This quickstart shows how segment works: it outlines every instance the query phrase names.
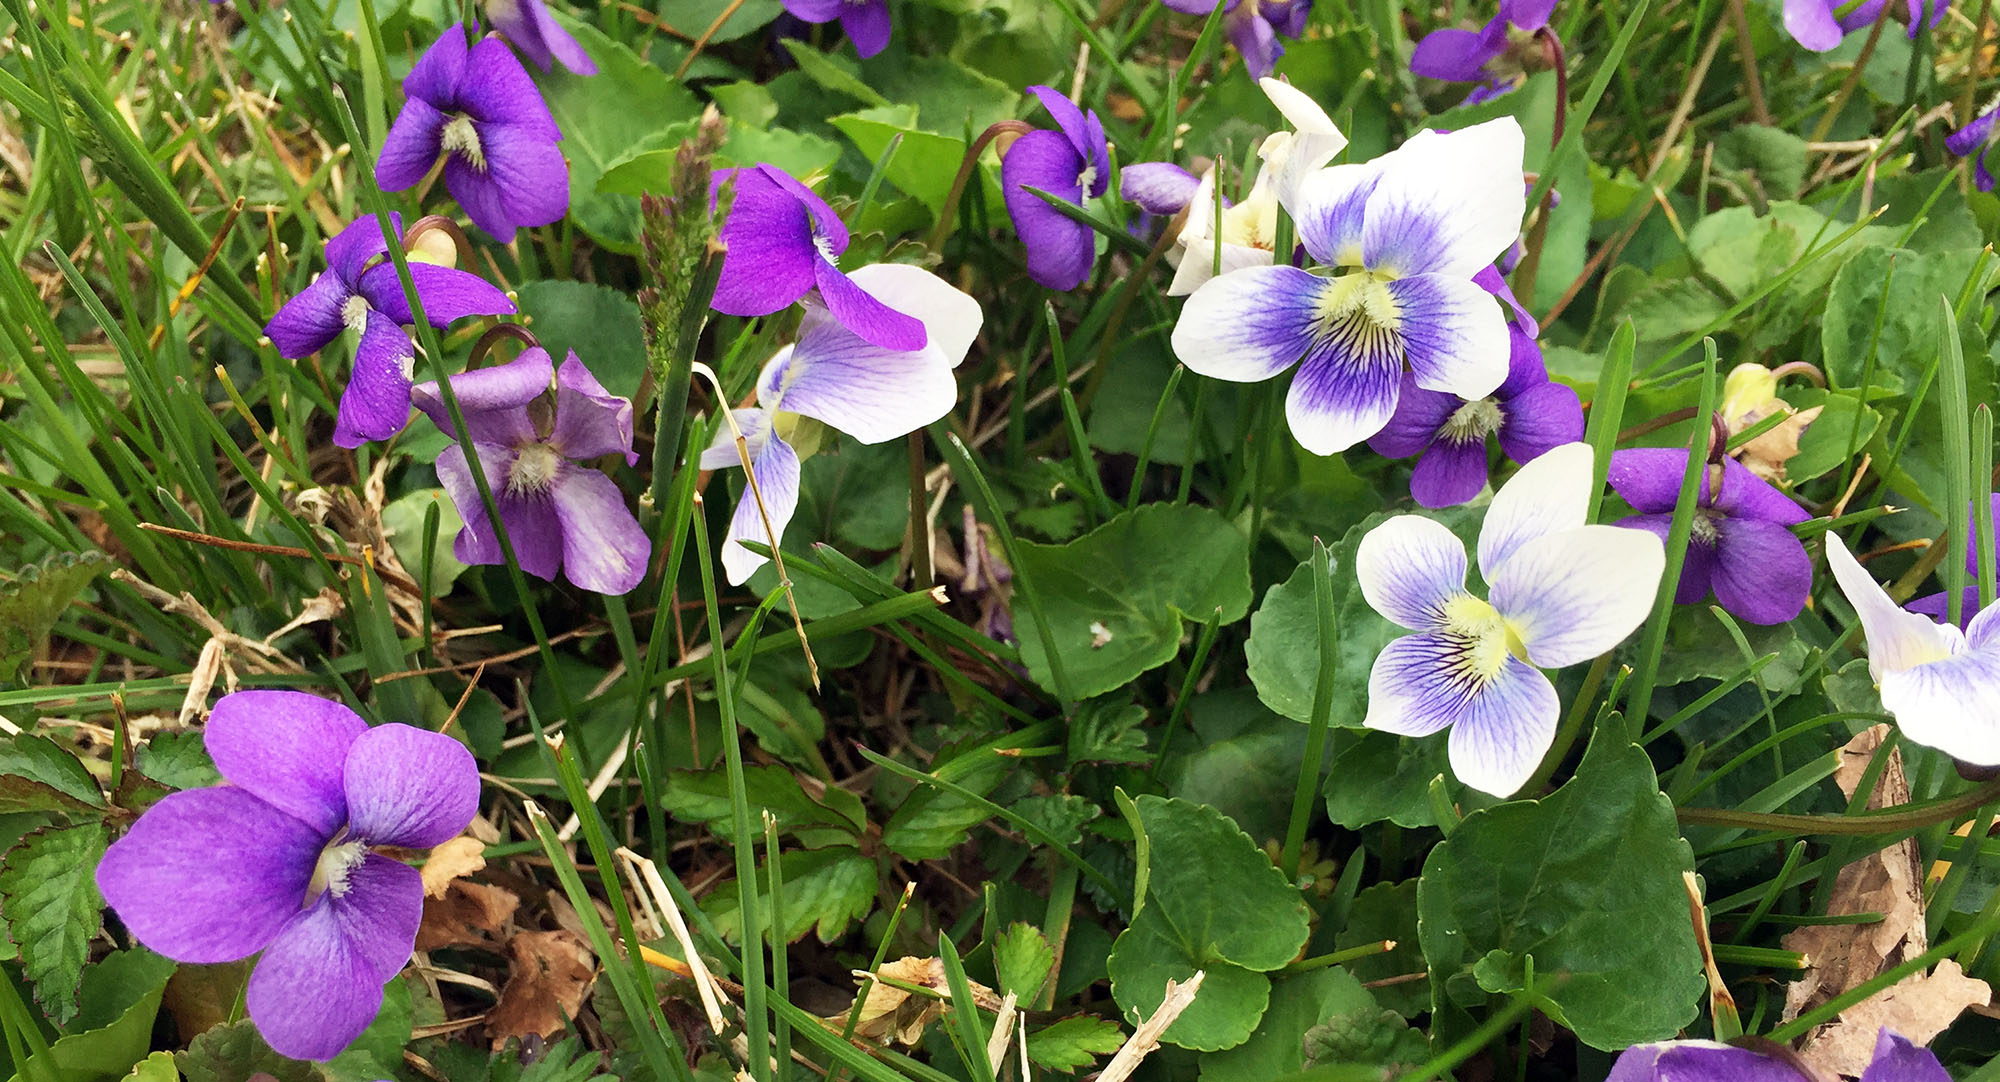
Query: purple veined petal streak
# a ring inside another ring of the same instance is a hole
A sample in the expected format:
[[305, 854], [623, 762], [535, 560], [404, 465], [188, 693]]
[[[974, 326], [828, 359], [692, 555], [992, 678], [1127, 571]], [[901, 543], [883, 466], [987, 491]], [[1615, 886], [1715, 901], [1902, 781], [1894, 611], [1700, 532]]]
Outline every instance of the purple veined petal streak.
[[1013, 143], [1002, 160], [1002, 190], [1008, 213], [1025, 248], [1030, 277], [1047, 288], [1059, 291], [1074, 289], [1085, 281], [1095, 260], [1095, 236], [1088, 227], [1063, 215], [1026, 187], [1039, 189], [1073, 204], [1080, 204], [1083, 193], [1077, 181], [1085, 162], [1071, 141], [1060, 133], [1041, 130], [1026, 133]]
[[1887, 672], [1879, 681], [1882, 707], [1894, 717], [1907, 738], [1939, 750], [1963, 762], [1983, 766], [2000, 765], [2000, 649], [1989, 645], [1986, 649], [1966, 651], [1904, 670]]
[[351, 835], [370, 844], [424, 849], [439, 845], [462, 832], [477, 810], [479, 794], [478, 765], [464, 745], [449, 735], [390, 722], [367, 731], [355, 740], [346, 760], [343, 776]]
[[220, 698], [206, 726], [203, 743], [226, 781], [330, 837], [347, 821], [348, 813], [341, 781], [344, 762], [354, 741], [369, 729], [367, 723], [345, 705], [307, 693], [272, 690], [242, 690]]
[[826, 307], [841, 324], [854, 334], [879, 347], [897, 350], [920, 350], [926, 345], [927, 337], [923, 322], [912, 316], [896, 310], [875, 297], [828, 262], [819, 259], [813, 269], [820, 296]]
[[1524, 139], [1519, 123], [1509, 116], [1445, 133], [1422, 131], [1378, 162], [1384, 176], [1369, 195], [1360, 242], [1367, 267], [1400, 275], [1432, 273], [1468, 279], [1500, 256], [1519, 236], [1519, 224], [1525, 212], [1525, 192], [1521, 181]]
[[1441, 437], [1428, 448], [1413, 468], [1411, 482], [1411, 495], [1419, 506], [1434, 509], [1457, 506], [1472, 501], [1485, 487], [1489, 478], [1487, 447], [1485, 439], [1463, 440]]
[[949, 413], [957, 397], [957, 385], [950, 366], [928, 349], [911, 352], [883, 350], [851, 336], [827, 335], [810, 344], [803, 339], [792, 360], [789, 383], [782, 396], [782, 409], [818, 419], [866, 444], [880, 443], [913, 432]]
[[759, 168], [718, 171], [711, 190], [718, 190], [726, 183], [732, 184], [732, 201], [721, 232], [728, 249], [712, 303], [713, 309], [734, 316], [764, 316], [794, 303], [814, 286], [814, 266], [822, 260], [813, 242], [813, 224], [807, 206]]
[[330, 891], [293, 918], [255, 965], [245, 999], [250, 1017], [271, 1047], [287, 1057], [323, 1061], [338, 1055], [369, 1025], [381, 1007], [384, 985], [408, 959], [422, 913], [423, 887], [417, 869], [371, 854], [351, 870], [345, 894], [336, 898]]
[[110, 846], [95, 872], [99, 890], [133, 936], [152, 950], [179, 961], [204, 964], [234, 961], [258, 952], [298, 912], [327, 835], [232, 785], [189, 790], [168, 795], [141, 816], [124, 836]]
[[572, 350], [568, 352], [556, 374], [557, 390], [556, 419], [549, 441], [571, 460], [583, 460], [609, 454], [621, 454], [629, 465], [637, 465], [638, 455], [632, 450], [634, 421], [631, 401], [607, 391]]
[[1734, 518], [1715, 523], [1718, 532], [1717, 553], [1712, 582], [1716, 597], [1727, 611], [1751, 623], [1768, 626], [1787, 622], [1800, 614], [1811, 591], [1812, 562], [1799, 539], [1782, 524], [1746, 518]]
[[1587, 525], [1538, 537], [1519, 546], [1501, 565], [1491, 581], [1490, 602], [1516, 631], [1534, 665], [1558, 669], [1589, 660], [1611, 649], [1640, 626], [1650, 612], [1664, 568], [1664, 548], [1651, 533], [1604, 525]]
[[[754, 462], [767, 440], [771, 438], [771, 413], [763, 408], [736, 409], [732, 415], [744, 437], [746, 451]], [[709, 446], [702, 451], [699, 460], [700, 468], [706, 470], [741, 468], [743, 464], [737, 450], [733, 434], [725, 423], [717, 429]], [[793, 348], [787, 345], [780, 354]]]
[[1478, 563], [1483, 577], [1491, 584], [1510, 557], [1524, 544], [1551, 533], [1583, 526], [1587, 514], [1593, 470], [1593, 454], [1588, 444], [1577, 443], [1556, 447], [1525, 465], [1497, 491], [1483, 521], [1478, 546]]
[[474, 120], [485, 123], [517, 126], [551, 141], [561, 139], [561, 133], [539, 91], [526, 71], [504, 40], [487, 36], [474, 46], [467, 58], [467, 72], [476, 76], [459, 80], [455, 95], [458, 106]]
[[1491, 296], [1468, 279], [1424, 274], [1396, 279], [1385, 285], [1397, 308], [1396, 329], [1402, 343], [1402, 354], [1420, 388], [1447, 392], [1471, 401], [1491, 395], [1508, 376], [1509, 339], [1505, 317]]
[[1448, 528], [1434, 520], [1416, 515], [1400, 515], [1382, 522], [1362, 538], [1355, 555], [1355, 572], [1364, 598], [1375, 611], [1400, 626], [1415, 631], [1427, 631], [1443, 626], [1446, 604], [1464, 593], [1468, 563], [1464, 545]]
[[1320, 304], [1329, 283], [1300, 269], [1282, 266], [1244, 268], [1206, 282], [1187, 299], [1170, 338], [1176, 358], [1199, 374], [1235, 382], [1258, 382], [1276, 375], [1298, 362], [1315, 343], [1320, 323]]
[[1825, 545], [1829, 570], [1862, 623], [1868, 647], [1871, 678], [1884, 685], [1889, 674], [1947, 658], [1965, 649], [1966, 637], [1957, 627], [1935, 623], [1926, 617], [1900, 609], [1857, 562], [1837, 535], [1828, 533]]
[[386, 136], [376, 164], [376, 181], [384, 191], [401, 191], [419, 183], [436, 163], [442, 146], [442, 131], [449, 118], [423, 98], [410, 94]]
[[[466, 421], [468, 431], [476, 443], [512, 446], [534, 439], [536, 431], [525, 407], [549, 389], [553, 373], [548, 353], [539, 347], [530, 347], [506, 364], [478, 368], [451, 377], [451, 387]], [[436, 380], [416, 384], [412, 389], [412, 402], [444, 432], [456, 440], [456, 431]]]
[[578, 587], [609, 596], [629, 593], [644, 578], [651, 553], [651, 540], [628, 507], [624, 493], [612, 479], [599, 471], [571, 465], [564, 467], [550, 495], [561, 531], [565, 576]]
[[411, 371], [416, 356], [407, 334], [383, 313], [370, 309], [355, 354], [353, 367], [339, 404], [334, 437], [337, 446], [352, 448], [370, 441], [387, 439], [404, 430], [411, 405]]
[[1560, 700], [1550, 680], [1536, 668], [1509, 654], [1498, 674], [1467, 699], [1448, 736], [1448, 756], [1454, 775], [1466, 786], [1502, 798], [1511, 796], [1527, 783], [1553, 742], [1560, 712]]
[[[1371, 196], [1382, 178], [1376, 162], [1332, 166], [1303, 178], [1290, 194], [1294, 202], [1284, 207], [1295, 220], [1300, 241], [1319, 262], [1334, 266], [1361, 266], [1363, 226]], [[1281, 200], [1289, 193], [1280, 188]]]
[[264, 329], [281, 356], [290, 359], [305, 358], [335, 340], [345, 328], [343, 305], [354, 295], [348, 284], [330, 269], [289, 300], [269, 322]]
[[[737, 504], [721, 552], [726, 578], [731, 585], [741, 585], [768, 559], [738, 544], [739, 539], [750, 539], [778, 548], [785, 528], [796, 509], [800, 478], [800, 463], [795, 451], [782, 439], [771, 433], [753, 456], [753, 475], [762, 497], [762, 511], [747, 481]], [[763, 526], [765, 513], [778, 537], [773, 539]]]
[[1300, 445], [1316, 455], [1339, 453], [1379, 432], [1395, 413], [1402, 374], [1402, 344], [1395, 330], [1375, 325], [1365, 312], [1355, 311], [1336, 321], [1323, 320], [1289, 386], [1285, 411], [1291, 432]]
[[1427, 632], [1397, 638], [1384, 647], [1373, 662], [1370, 675], [1367, 712], [1363, 723], [1368, 728], [1408, 737], [1425, 737], [1446, 729], [1460, 718], [1464, 698], [1471, 688], [1454, 680], [1454, 674], [1463, 671], [1465, 644], [1460, 639]]

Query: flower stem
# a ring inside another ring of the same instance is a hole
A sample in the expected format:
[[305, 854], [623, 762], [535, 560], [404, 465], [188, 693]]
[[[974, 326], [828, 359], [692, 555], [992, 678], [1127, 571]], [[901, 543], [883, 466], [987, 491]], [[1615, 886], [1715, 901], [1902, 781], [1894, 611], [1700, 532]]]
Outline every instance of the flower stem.
[[987, 146], [1001, 135], [1010, 133], [1016, 137], [1035, 130], [1032, 125], [1020, 120], [1002, 120], [993, 124], [973, 140], [966, 150], [945, 201], [939, 212], [937, 223], [927, 246], [934, 252], [941, 255], [943, 243], [948, 236], [956, 218], [958, 205], [964, 190]]
[[[1524, 247], [1522, 258], [1516, 268], [1512, 285], [1514, 292], [1532, 306], [1542, 252], [1554, 203], [1554, 187], [1551, 181], [1537, 209], [1536, 217]], [[1568, 107], [1568, 78], [1565, 52], [1560, 37], [1550, 28], [1546, 26], [1536, 31], [1535, 38], [1542, 46], [1545, 57], [1556, 76], [1556, 98], [1551, 119], [1551, 159], [1546, 167], [1553, 167], [1553, 149], [1561, 144], [1566, 130], [1566, 115]]]
[[1310, 809], [1317, 795], [1332, 712], [1337, 641], [1330, 549], [1315, 538], [1312, 564], [1319, 657], [1310, 730], [1300, 768], [1280, 863], [1281, 870], [1295, 883], [1298, 877], [1300, 857]]

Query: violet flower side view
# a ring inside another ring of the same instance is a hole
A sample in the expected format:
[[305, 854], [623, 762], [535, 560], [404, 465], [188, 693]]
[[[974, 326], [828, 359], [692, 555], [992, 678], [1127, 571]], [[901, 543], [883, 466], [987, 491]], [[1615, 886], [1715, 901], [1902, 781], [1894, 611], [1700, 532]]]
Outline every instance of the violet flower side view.
[[[1847, 34], [1870, 27], [1882, 15], [1890, 0], [1866, 0], [1851, 7], [1843, 0], [1784, 0], [1782, 21], [1787, 33], [1804, 48], [1817, 52], [1826, 52], [1838, 47]], [[1949, 5], [1949, 0], [1907, 0], [1907, 36], [1914, 39], [1921, 27], [1935, 27]]]
[[924, 348], [924, 323], [882, 303], [840, 271], [836, 261], [849, 245], [849, 232], [834, 210], [807, 186], [774, 165], [760, 164], [754, 167], [717, 170], [710, 180], [711, 205], [715, 204], [726, 185], [731, 193], [728, 212], [719, 232], [727, 251], [710, 307], [719, 312], [746, 317], [770, 315], [816, 291], [831, 315], [857, 336], [883, 349], [906, 351]]
[[[965, 359], [984, 316], [976, 300], [923, 269], [903, 264], [875, 264], [855, 270], [854, 282], [897, 309], [921, 320], [927, 331], [926, 345], [915, 351], [886, 350], [856, 335], [822, 305], [809, 305], [796, 342], [780, 349], [766, 364], [757, 382], [757, 406], [735, 411], [763, 508], [746, 484], [737, 504], [720, 555], [728, 582], [740, 586], [767, 560], [739, 543], [747, 538], [776, 548], [797, 505], [803, 459], [815, 451], [823, 440], [822, 424], [872, 445], [908, 434], [946, 415], [957, 401], [956, 367]], [[742, 467], [733, 432], [725, 425], [701, 454], [700, 468], [714, 470]]]
[[855, 46], [857, 55], [864, 59], [875, 56], [888, 44], [893, 33], [888, 0], [783, 0], [784, 10], [803, 21], [817, 25], [838, 20], [843, 30]]
[[[1980, 570], [1978, 540], [1975, 534], [1974, 544], [1969, 545], [1964, 558], [1964, 565], [1969, 579], [1961, 594], [1961, 612], [1959, 626], [1965, 628], [1979, 609], [1979, 595], [1977, 581]], [[1935, 593], [1912, 599], [1903, 606], [1907, 610], [1928, 616], [1937, 621], [1947, 620], [1949, 613], [1949, 591], [1940, 591]], [[1987, 529], [2000, 540], [2000, 494], [1992, 494]], [[1968, 520], [1978, 529], [1977, 510], [1969, 511]], [[1996, 542], [1996, 558], [2000, 560], [2000, 542]]]
[[1260, 79], [1270, 76], [1284, 51], [1280, 38], [1297, 39], [1303, 35], [1311, 9], [1311, 0], [1161, 0], [1163, 6], [1180, 13], [1199, 16], [1210, 16], [1218, 2], [1225, 3], [1224, 30], [1241, 56], [1251, 76]]
[[548, 224], [563, 217], [569, 206], [568, 168], [558, 144], [562, 137], [542, 97], [518, 59], [502, 39], [487, 36], [468, 48], [464, 26], [456, 23], [441, 34], [402, 82], [406, 100], [384, 141], [376, 166], [378, 184], [386, 191], [399, 191], [419, 183], [442, 156], [446, 189], [479, 228], [501, 242], [510, 242], [518, 228]]
[[[286, 359], [300, 359], [326, 347], [345, 332], [354, 332], [357, 341], [351, 377], [341, 396], [333, 439], [339, 447], [354, 448], [370, 441], [387, 439], [402, 431], [409, 417], [415, 350], [403, 327], [415, 321], [395, 268], [384, 258], [389, 243], [373, 215], [354, 220], [326, 244], [327, 267], [308, 287], [290, 299], [265, 327], [265, 333]], [[460, 270], [414, 259], [408, 265], [428, 322], [439, 329], [464, 316], [510, 314], [517, 310], [504, 293], [476, 276]], [[391, 215], [394, 228], [401, 231], [401, 216]]]
[[558, 23], [542, 0], [485, 0], [484, 9], [495, 27], [517, 51], [545, 73], [551, 71], [553, 61], [559, 61], [572, 73], [586, 76], [596, 74], [598, 69], [574, 37]]
[[1514, 90], [1518, 82], [1513, 74], [1501, 71], [1498, 63], [1509, 50], [1509, 26], [1529, 34], [1547, 27], [1556, 0], [1501, 0], [1498, 14], [1477, 31], [1454, 28], [1435, 29], [1418, 42], [1408, 63], [1412, 73], [1441, 81], [1479, 84], [1465, 101], [1472, 105]]
[[1995, 186], [1995, 178], [1988, 168], [1987, 159], [1994, 142], [1996, 119], [2000, 119], [2000, 98], [1996, 98], [1962, 127], [1950, 133], [1946, 139], [1946, 148], [1959, 157], [1973, 156], [1975, 186], [1981, 191], [1991, 191]]
[[447, 735], [396, 723], [372, 727], [341, 704], [296, 691], [247, 690], [222, 697], [207, 724], [204, 740], [226, 784], [170, 794], [145, 812], [106, 852], [95, 873], [100, 892], [133, 936], [150, 949], [183, 963], [231, 962], [261, 953], [246, 988], [248, 1015], [274, 1050], [297, 1059], [331, 1060], [365, 1029], [381, 1007], [384, 986], [410, 958], [424, 902], [418, 869], [369, 850], [376, 845], [418, 849], [437, 846], [462, 832], [478, 808], [477, 764], [462, 744]]
[[1020, 136], [1003, 154], [1001, 182], [1006, 208], [1024, 248], [1029, 276], [1047, 289], [1066, 292], [1086, 282], [1096, 256], [1096, 236], [1090, 228], [1063, 215], [1027, 188], [1039, 189], [1075, 206], [1104, 194], [1109, 184], [1108, 146], [1101, 121], [1094, 111], [1081, 110], [1069, 99], [1049, 86], [1037, 85], [1026, 88], [1043, 104], [1057, 124], [1057, 130], [1036, 130]]
[[[1787, 622], [1800, 614], [1811, 590], [1812, 563], [1801, 541], [1788, 529], [1811, 518], [1807, 511], [1733, 458], [1724, 458], [1719, 479], [1713, 466], [1705, 468], [1675, 599], [1677, 604], [1696, 604], [1711, 593], [1727, 612], [1752, 624], [1771, 625]], [[1638, 512], [1620, 521], [1621, 526], [1646, 530], [1666, 539], [1689, 456], [1684, 448], [1633, 448], [1613, 452], [1608, 475], [1610, 486]]]
[[[1825, 1082], [1825, 1077], [1786, 1048], [1760, 1039], [1732, 1045], [1709, 1040], [1677, 1040], [1629, 1046], [1616, 1059], [1606, 1082]], [[1871, 1059], [1860, 1077], [1860, 1082], [1950, 1082], [1950, 1076], [1933, 1053], [1885, 1027], [1880, 1029]]]
[[[576, 587], [608, 595], [625, 595], [645, 576], [652, 545], [612, 478], [580, 461], [615, 454], [634, 466], [632, 402], [607, 392], [572, 351], [557, 369], [545, 349], [532, 346], [508, 363], [452, 376], [452, 388], [521, 570], [552, 582], [559, 571]], [[440, 453], [435, 469], [465, 524], [454, 541], [454, 555], [466, 565], [502, 564], [505, 558], [462, 447], [454, 444]], [[457, 435], [435, 380], [416, 386], [414, 401], [446, 434]], [[540, 408], [537, 401], [553, 394], [553, 409]]]

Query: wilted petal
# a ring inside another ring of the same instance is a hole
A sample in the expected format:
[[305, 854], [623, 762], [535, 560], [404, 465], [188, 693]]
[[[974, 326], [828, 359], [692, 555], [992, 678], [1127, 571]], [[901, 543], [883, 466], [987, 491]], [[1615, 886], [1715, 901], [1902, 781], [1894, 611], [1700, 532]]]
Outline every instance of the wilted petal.
[[[795, 451], [782, 439], [771, 434], [755, 450], [751, 465], [758, 491], [754, 494], [747, 482], [736, 506], [721, 554], [727, 580], [731, 585], [742, 585], [768, 558], [752, 552], [739, 543], [740, 538], [766, 543], [775, 550], [797, 505], [801, 465]], [[766, 513], [776, 538], [763, 527]], [[761, 511], [756, 493], [761, 493], [763, 507]]]
[[1520, 546], [1501, 565], [1491, 582], [1490, 603], [1510, 622], [1536, 666], [1560, 668], [1594, 658], [1610, 650], [1642, 624], [1650, 612], [1664, 568], [1664, 550], [1658, 538], [1647, 532], [1603, 525], [1586, 525], [1535, 539]]
[[467, 747], [449, 735], [390, 722], [359, 735], [347, 757], [342, 779], [352, 836], [372, 844], [422, 849], [439, 845], [462, 832], [477, 810], [479, 795], [478, 767]]
[[204, 743], [219, 772], [230, 783], [330, 837], [347, 821], [348, 815], [341, 779], [351, 744], [369, 728], [365, 721], [343, 704], [303, 692], [275, 690], [240, 690], [218, 700], [204, 732]]
[[762, 169], [717, 170], [711, 184], [712, 193], [729, 184], [734, 195], [720, 236], [727, 249], [711, 306], [717, 311], [738, 316], [762, 316], [785, 308], [813, 289], [815, 265], [823, 261], [814, 244], [813, 223], [805, 204]]
[[1448, 738], [1448, 756], [1454, 774], [1462, 784], [1497, 797], [1510, 797], [1529, 781], [1553, 742], [1560, 712], [1559, 698], [1550, 680], [1539, 670], [1509, 654], [1499, 674], [1468, 696]]
[[1502, 451], [1516, 462], [1526, 463], [1563, 444], [1580, 441], [1585, 431], [1584, 419], [1578, 395], [1573, 388], [1554, 382], [1546, 382], [1515, 395], [1501, 404], [1503, 419], [1497, 434]]
[[1364, 598], [1375, 611], [1404, 628], [1421, 631], [1438, 627], [1445, 621], [1444, 607], [1451, 599], [1464, 594], [1467, 559], [1464, 545], [1445, 525], [1419, 515], [1401, 515], [1386, 520], [1364, 535], [1354, 557], [1355, 573]]
[[263, 329], [281, 356], [290, 359], [304, 358], [322, 348], [337, 338], [345, 328], [343, 307], [353, 294], [349, 286], [330, 270], [317, 276], [311, 284], [290, 299]]
[[1491, 583], [1510, 556], [1525, 543], [1541, 536], [1582, 526], [1587, 516], [1594, 465], [1593, 452], [1587, 444], [1577, 443], [1556, 447], [1520, 468], [1496, 493], [1483, 521], [1477, 550], [1482, 576]]
[[856, 47], [857, 55], [862, 58], [869, 58], [881, 52], [891, 38], [892, 27], [887, 0], [847, 0], [840, 17], [842, 27]]
[[1068, 137], [1053, 131], [1032, 131], [1020, 137], [1007, 151], [1002, 162], [1002, 190], [1008, 212], [1025, 249], [1029, 273], [1035, 281], [1052, 290], [1067, 291], [1081, 285], [1087, 278], [1095, 258], [1095, 237], [1090, 228], [1061, 214], [1025, 187], [1037, 188], [1073, 204], [1080, 204], [1084, 194], [1077, 180], [1085, 163]]
[[636, 465], [639, 456], [633, 450], [633, 405], [629, 399], [611, 395], [571, 350], [556, 373], [557, 397], [555, 425], [550, 440], [568, 459], [583, 460], [609, 454], [623, 454], [628, 465]]
[[288, 923], [258, 961], [247, 987], [246, 1005], [251, 1018], [272, 1049], [294, 1059], [327, 1060], [339, 1054], [367, 1027], [381, 1007], [384, 985], [408, 960], [422, 914], [423, 890], [418, 870], [374, 854], [350, 870], [346, 892], [337, 898], [330, 891]]
[[1415, 502], [1421, 506], [1434, 509], [1461, 505], [1474, 499], [1485, 487], [1489, 478], [1487, 447], [1484, 440], [1457, 440], [1440, 437], [1422, 455], [1412, 472], [1410, 491]]
[[1160, 215], [1174, 215], [1186, 208], [1201, 185], [1200, 179], [1180, 166], [1165, 162], [1143, 162], [1125, 166], [1120, 173], [1120, 195], [1126, 201], [1136, 204], [1149, 213]]
[[384, 191], [399, 191], [410, 187], [422, 180], [436, 162], [442, 150], [442, 132], [448, 117], [421, 97], [409, 96], [386, 135], [376, 165], [376, 181]]
[[550, 494], [561, 530], [564, 575], [577, 587], [612, 596], [629, 593], [644, 577], [651, 552], [651, 540], [628, 507], [623, 493], [611, 478], [598, 471], [573, 466], [564, 468]]
[[[534, 440], [536, 432], [526, 406], [549, 389], [553, 372], [547, 351], [533, 346], [505, 364], [478, 368], [451, 377], [451, 387], [474, 442], [509, 447]], [[413, 403], [443, 431], [454, 438], [458, 436], [436, 380], [416, 384], [411, 391]]]
[[1784, 623], [1800, 614], [1811, 591], [1811, 561], [1799, 539], [1786, 527], [1775, 523], [1743, 518], [1715, 522], [1718, 537], [1713, 586], [1717, 599], [1727, 611], [1751, 623], [1765, 625]]
[[178, 961], [207, 964], [234, 961], [260, 951], [299, 910], [327, 835], [231, 785], [172, 793], [147, 810], [104, 855], [95, 874], [100, 893], [137, 940], [153, 950]]
[[1286, 266], [1248, 267], [1208, 281], [1187, 299], [1170, 338], [1176, 358], [1199, 374], [1235, 382], [1258, 382], [1280, 373], [1298, 361], [1313, 345], [1320, 318], [1321, 300], [1328, 287], [1327, 281], [1300, 269]]
[[1395, 411], [1402, 372], [1394, 332], [1373, 326], [1366, 313], [1356, 313], [1317, 334], [1291, 383], [1286, 402], [1287, 421], [1296, 441], [1314, 454], [1329, 455], [1343, 451], [1381, 431]]
[[1964, 649], [1966, 636], [1957, 627], [1935, 623], [1926, 617], [1900, 609], [1857, 562], [1837, 535], [1826, 534], [1827, 562], [1840, 588], [1862, 623], [1869, 651], [1870, 675], [1879, 684], [1884, 684], [1886, 706], [1886, 676], [1947, 658]]
[[1497, 258], [1518, 238], [1526, 196], [1521, 183], [1524, 137], [1518, 122], [1508, 116], [1445, 133], [1422, 131], [1379, 162], [1384, 176], [1369, 196], [1361, 239], [1366, 267], [1399, 275], [1430, 273], [1468, 279]]
[[1467, 279], [1425, 274], [1396, 279], [1386, 285], [1397, 306], [1395, 330], [1402, 340], [1404, 356], [1419, 387], [1453, 394], [1470, 401], [1491, 395], [1507, 377], [1509, 352], [1507, 323], [1493, 297]]
[[1839, 45], [1844, 35], [1834, 15], [1833, 4], [1826, 0], [1783, 0], [1783, 23], [1787, 32], [1802, 46], [1817, 53], [1829, 51]]
[[341, 397], [333, 440], [338, 446], [352, 448], [370, 441], [387, 439], [403, 431], [411, 405], [411, 372], [415, 360], [414, 349], [406, 333], [384, 314], [370, 309], [356, 352], [349, 382]]

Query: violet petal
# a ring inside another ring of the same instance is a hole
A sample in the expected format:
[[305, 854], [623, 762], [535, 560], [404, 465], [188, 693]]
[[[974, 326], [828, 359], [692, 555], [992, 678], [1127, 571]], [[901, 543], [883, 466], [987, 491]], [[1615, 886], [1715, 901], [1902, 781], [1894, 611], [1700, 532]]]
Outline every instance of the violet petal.
[[370, 844], [427, 849], [461, 834], [477, 810], [479, 797], [478, 767], [468, 749], [450, 735], [390, 722], [369, 730], [356, 739], [346, 759], [343, 780], [352, 835]]
[[717, 311], [738, 316], [760, 316], [776, 312], [795, 302], [813, 287], [815, 265], [823, 261], [815, 247], [813, 225], [806, 206], [760, 169], [718, 170], [712, 190], [733, 179], [733, 198], [720, 236], [727, 249], [711, 306]]
[[556, 421], [550, 440], [569, 459], [582, 460], [613, 453], [623, 455], [628, 465], [637, 465], [638, 456], [633, 450], [633, 405], [629, 399], [610, 394], [571, 350], [556, 373], [557, 391]]
[[1781, 524], [1734, 517], [1716, 522], [1717, 539], [1711, 584], [1719, 603], [1730, 613], [1752, 624], [1769, 625], [1784, 623], [1800, 615], [1811, 589], [1812, 565], [1801, 541]]
[[435, 164], [442, 150], [442, 132], [449, 118], [422, 98], [412, 95], [407, 98], [385, 138], [376, 165], [376, 182], [385, 191], [401, 191], [419, 183]]
[[303, 692], [252, 689], [227, 694], [218, 701], [204, 730], [204, 743], [219, 772], [230, 783], [331, 837], [349, 818], [340, 779], [351, 744], [369, 728], [365, 721], [343, 704]]
[[354, 295], [349, 286], [330, 270], [317, 276], [311, 284], [290, 299], [263, 329], [283, 358], [294, 359], [306, 357], [335, 340], [345, 328], [343, 305]]
[[422, 913], [423, 887], [417, 869], [371, 854], [349, 871], [345, 894], [336, 898], [331, 891], [293, 918], [263, 954], [252, 973], [246, 993], [247, 1012], [273, 1050], [291, 1058], [326, 1061], [341, 1053], [369, 1024], [382, 1006], [383, 986], [408, 959]]
[[626, 503], [625, 495], [611, 478], [596, 470], [567, 465], [560, 472], [550, 494], [562, 544], [562, 570], [568, 580], [580, 588], [615, 597], [630, 592], [645, 576], [651, 552], [651, 540]]
[[416, 355], [408, 336], [388, 316], [371, 309], [356, 352], [350, 379], [339, 404], [333, 441], [339, 446], [353, 448], [370, 441], [388, 439], [404, 429], [410, 408], [411, 369]]
[[1440, 438], [1423, 453], [1412, 473], [1410, 491], [1417, 505], [1432, 509], [1456, 506], [1471, 501], [1484, 489], [1488, 480], [1487, 446], [1484, 440], [1464, 441]]
[[1087, 279], [1095, 259], [1095, 237], [1089, 227], [1067, 218], [1023, 186], [1032, 186], [1071, 203], [1080, 203], [1083, 194], [1077, 180], [1085, 163], [1071, 142], [1059, 133], [1044, 130], [1025, 133], [1008, 150], [1002, 162], [1002, 186], [1008, 213], [1023, 244], [1030, 278], [1047, 288], [1059, 291], [1074, 290]]
[[1497, 434], [1502, 451], [1515, 462], [1526, 463], [1555, 447], [1580, 440], [1585, 432], [1584, 416], [1576, 390], [1560, 383], [1546, 382], [1513, 397], [1500, 405], [1503, 419]]

